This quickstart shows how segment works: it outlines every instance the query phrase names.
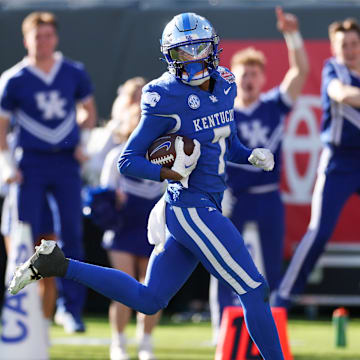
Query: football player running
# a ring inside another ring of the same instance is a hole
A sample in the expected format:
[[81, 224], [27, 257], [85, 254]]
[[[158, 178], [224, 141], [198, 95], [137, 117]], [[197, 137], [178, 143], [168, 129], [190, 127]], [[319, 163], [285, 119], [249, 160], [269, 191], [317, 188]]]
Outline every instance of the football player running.
[[[60, 276], [80, 282], [111, 298], [143, 313], [152, 314], [167, 306], [169, 301], [186, 281], [200, 261], [210, 273], [229, 285], [236, 291], [245, 310], [245, 318], [249, 332], [260, 351], [264, 359], [273, 360], [283, 359], [279, 339], [268, 301], [268, 285], [253, 263], [240, 234], [230, 220], [222, 215], [221, 202], [225, 186], [225, 165], [227, 160], [238, 163], [250, 163], [267, 171], [272, 170], [274, 165], [273, 154], [267, 149], [249, 149], [243, 146], [237, 138], [233, 109], [236, 87], [233, 75], [225, 68], [218, 66], [219, 38], [211, 24], [204, 18], [193, 13], [184, 13], [174, 17], [163, 30], [161, 50], [168, 64], [168, 71], [144, 87], [142, 98], [142, 120], [130, 137], [119, 160], [118, 167], [122, 174], [159, 181], [168, 180], [166, 196], [154, 208], [149, 218], [149, 239], [157, 244], [150, 258], [145, 284], [140, 283], [128, 275], [118, 270], [96, 266], [65, 258], [55, 243], [44, 241], [33, 256], [18, 269], [9, 288], [10, 292], [15, 293], [32, 281], [42, 277]], [[192, 154], [188, 157], [183, 150], [183, 143], [179, 136], [176, 146], [177, 155], [173, 167], [169, 169], [149, 162], [145, 156], [147, 149], [157, 137], [171, 133], [184, 135], [193, 139], [196, 145]]]

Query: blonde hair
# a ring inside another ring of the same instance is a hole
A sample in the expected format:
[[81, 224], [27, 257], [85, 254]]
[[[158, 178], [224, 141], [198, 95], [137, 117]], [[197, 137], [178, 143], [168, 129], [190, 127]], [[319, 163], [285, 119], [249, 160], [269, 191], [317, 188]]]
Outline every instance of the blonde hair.
[[328, 32], [330, 40], [333, 40], [334, 37], [337, 32], [348, 32], [352, 31], [356, 32], [359, 37], [360, 37], [360, 27], [356, 20], [352, 18], [348, 18], [342, 21], [336, 21], [330, 24], [328, 28]]
[[237, 51], [232, 57], [231, 60], [231, 68], [232, 68], [238, 65], [257, 65], [261, 67], [261, 69], [264, 69], [266, 64], [266, 59], [264, 53], [252, 47], [249, 47], [242, 50]]
[[113, 131], [113, 138], [116, 143], [121, 143], [127, 141], [127, 140], [140, 121], [141, 115], [141, 109], [139, 103], [134, 103], [128, 107], [123, 115], [123, 119]]
[[53, 13], [49, 12], [33, 12], [26, 16], [22, 23], [22, 32], [24, 36], [30, 31], [39, 26], [40, 25], [49, 25], [53, 26], [56, 31], [58, 29], [58, 25], [56, 17]]

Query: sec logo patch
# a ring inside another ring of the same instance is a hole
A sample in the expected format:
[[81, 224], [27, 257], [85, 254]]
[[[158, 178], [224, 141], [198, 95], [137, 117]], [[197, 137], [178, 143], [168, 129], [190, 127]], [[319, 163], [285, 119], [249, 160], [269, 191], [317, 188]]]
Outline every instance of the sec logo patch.
[[200, 100], [198, 96], [194, 94], [190, 94], [188, 98], [188, 104], [191, 109], [198, 109], [200, 106]]

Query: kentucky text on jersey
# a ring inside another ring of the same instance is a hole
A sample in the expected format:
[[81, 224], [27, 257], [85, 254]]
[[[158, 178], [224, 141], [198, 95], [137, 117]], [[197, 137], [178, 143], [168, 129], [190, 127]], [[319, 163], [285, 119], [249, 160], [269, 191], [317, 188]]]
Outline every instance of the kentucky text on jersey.
[[208, 116], [193, 120], [194, 127], [196, 132], [201, 130], [215, 127], [229, 122], [234, 121], [234, 111], [235, 110], [232, 109], [228, 110], [213, 114]]
[[[246, 163], [251, 151], [240, 143], [234, 119], [233, 105], [236, 94], [236, 86], [232, 73], [225, 68], [219, 67], [212, 75], [214, 86], [212, 92], [205, 91], [196, 86], [190, 86], [181, 82], [168, 72], [146, 85], [143, 90], [142, 103], [142, 119], [138, 127], [130, 138], [126, 148], [119, 160], [120, 171], [131, 176], [138, 176], [159, 181], [160, 177], [160, 166], [149, 162], [143, 157], [154, 138], [169, 133], [183, 135], [199, 141], [201, 145], [201, 155], [194, 170], [189, 177], [189, 189], [184, 189], [175, 182], [169, 181], [168, 194], [168, 201], [179, 206], [214, 206], [214, 201], [219, 205], [219, 198], [215, 199], [216, 195], [220, 197], [226, 187], [225, 178], [226, 161], [230, 160], [239, 163]], [[142, 133], [141, 140], [132, 141], [140, 130]]]

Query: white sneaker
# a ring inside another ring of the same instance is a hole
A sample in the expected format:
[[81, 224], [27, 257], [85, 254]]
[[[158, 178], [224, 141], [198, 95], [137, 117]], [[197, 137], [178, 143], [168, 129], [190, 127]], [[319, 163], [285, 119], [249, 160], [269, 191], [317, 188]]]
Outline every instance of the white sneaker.
[[130, 357], [127, 352], [125, 346], [122, 346], [118, 344], [112, 344], [110, 347], [110, 360], [130, 360]]
[[64, 331], [67, 333], [84, 332], [85, 328], [84, 324], [81, 319], [77, 319], [69, 312], [61, 310], [57, 310], [55, 314], [54, 319], [55, 324], [59, 325], [64, 327]]
[[153, 349], [153, 344], [152, 339], [150, 335], [144, 335], [139, 344], [138, 351], [138, 359], [141, 360], [156, 360]]
[[9, 286], [8, 290], [11, 294], [15, 295], [27, 285], [36, 281], [42, 278], [38, 270], [33, 264], [39, 259], [39, 255], [47, 255], [51, 254], [56, 246], [56, 241], [48, 241], [42, 240], [41, 245], [35, 248], [35, 253], [23, 264], [17, 267], [14, 275]]

